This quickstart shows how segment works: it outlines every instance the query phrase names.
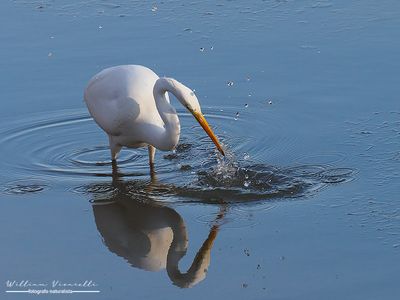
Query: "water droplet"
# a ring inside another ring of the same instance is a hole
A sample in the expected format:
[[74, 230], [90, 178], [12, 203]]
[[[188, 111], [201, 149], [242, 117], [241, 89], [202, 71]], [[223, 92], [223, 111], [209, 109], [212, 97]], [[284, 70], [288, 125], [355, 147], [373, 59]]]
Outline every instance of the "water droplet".
[[48, 54], [48, 57], [52, 57], [53, 55], [52, 51], [51, 53], [50, 51]]
[[249, 187], [250, 186], [250, 182], [249, 181], [245, 181], [243, 185], [245, 186], [243, 187]]
[[250, 159], [250, 155], [247, 153], [244, 154], [244, 159], [246, 160]]
[[236, 112], [236, 114], [234, 120], [238, 120], [239, 116], [239, 112]]
[[204, 52], [205, 48], [204, 50], [204, 47], [201, 47], [200, 50], [200, 52]]
[[210, 50], [214, 50], [214, 48], [215, 47], [211, 46]]
[[272, 101], [270, 100], [269, 99], [268, 104], [272, 105]]
[[248, 106], [247, 102], [244, 106], [246, 109]]
[[104, 27], [100, 25], [99, 24], [98, 28], [101, 29]]
[[158, 7], [157, 6], [153, 6], [151, 9], [152, 12], [156, 12], [158, 9]]
[[251, 80], [250, 76], [247, 76], [246, 79], [246, 81], [250, 81]]
[[233, 86], [234, 82], [232, 81], [228, 81], [227, 84], [229, 86]]

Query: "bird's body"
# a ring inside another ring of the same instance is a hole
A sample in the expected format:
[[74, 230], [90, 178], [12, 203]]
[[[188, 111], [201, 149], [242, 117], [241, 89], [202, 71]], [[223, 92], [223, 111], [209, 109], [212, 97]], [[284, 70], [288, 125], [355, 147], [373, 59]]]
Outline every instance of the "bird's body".
[[197, 99], [192, 90], [172, 78], [160, 78], [151, 70], [143, 66], [135, 65], [123, 65], [105, 69], [92, 78], [85, 89], [84, 98], [90, 113], [96, 122], [109, 136], [111, 155], [114, 161], [123, 146], [133, 148], [149, 146], [150, 162], [151, 164], [154, 156], [154, 147], [161, 150], [170, 150], [175, 148], [179, 140], [180, 132], [180, 123], [175, 109], [170, 103], [167, 91], [171, 92], [196, 118], [217, 146], [219, 150], [223, 153], [218, 141], [202, 115], [200, 106]]

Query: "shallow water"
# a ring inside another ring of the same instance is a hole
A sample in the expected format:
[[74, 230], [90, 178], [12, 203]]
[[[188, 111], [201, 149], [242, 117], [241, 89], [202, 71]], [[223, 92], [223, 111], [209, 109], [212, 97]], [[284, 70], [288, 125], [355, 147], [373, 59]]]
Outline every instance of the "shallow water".
[[[399, 3], [388, 0], [376, 7], [373, 2], [319, 1], [190, 2], [74, 1], [64, 4], [52, 1], [17, 1], [3, 3], [0, 11], [2, 44], [0, 54], [2, 58], [0, 128], [1, 169], [0, 182], [1, 224], [0, 237], [4, 245], [1, 250], [2, 282], [27, 280], [36, 283], [58, 280], [69, 283], [91, 280], [96, 283], [96, 299], [161, 298], [189, 298], [198, 299], [224, 297], [258, 299], [395, 299], [399, 293], [400, 205], [398, 199], [400, 180], [400, 154], [399, 47]], [[220, 157], [209, 139], [191, 116], [175, 101], [182, 125], [180, 144], [174, 152], [156, 152], [156, 174], [149, 174], [147, 149], [123, 149], [117, 166], [110, 162], [106, 136], [89, 116], [82, 99], [83, 88], [91, 76], [105, 67], [127, 63], [144, 64], [160, 74], [174, 77], [195, 90], [207, 118], [227, 150], [227, 158]], [[26, 296], [7, 293], [4, 283], [3, 296], [10, 299]], [[82, 299], [82, 294], [73, 294], [70, 298]]]

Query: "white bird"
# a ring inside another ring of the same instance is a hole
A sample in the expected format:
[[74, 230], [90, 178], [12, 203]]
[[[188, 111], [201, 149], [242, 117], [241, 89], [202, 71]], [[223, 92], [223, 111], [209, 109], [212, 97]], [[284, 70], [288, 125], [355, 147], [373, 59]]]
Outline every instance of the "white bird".
[[122, 147], [135, 148], [148, 146], [150, 167], [152, 168], [154, 161], [155, 148], [165, 151], [174, 149], [178, 143], [180, 135], [180, 123], [175, 108], [170, 104], [168, 92], [172, 93], [193, 115], [212, 140], [223, 156], [224, 152], [218, 140], [203, 115], [197, 98], [193, 91], [175, 79], [157, 76], [153, 71], [146, 67], [138, 65], [122, 65], [105, 69], [94, 76], [89, 82], [84, 93], [84, 98], [89, 111], [96, 123], [108, 134], [112, 161], [116, 159]]

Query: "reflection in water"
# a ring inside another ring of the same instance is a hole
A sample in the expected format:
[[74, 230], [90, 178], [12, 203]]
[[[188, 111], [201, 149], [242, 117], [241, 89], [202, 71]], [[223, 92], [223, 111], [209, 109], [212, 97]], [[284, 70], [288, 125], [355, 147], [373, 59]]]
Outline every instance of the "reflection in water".
[[[179, 270], [179, 262], [186, 253], [188, 244], [188, 238], [185, 223], [181, 216], [173, 209], [156, 203], [146, 195], [133, 197], [126, 190], [126, 184], [118, 175], [117, 168], [113, 164], [113, 179], [114, 193], [107, 199], [98, 200], [94, 199], [93, 204], [93, 212], [97, 228], [109, 250], [114, 253], [124, 258], [134, 267], [150, 271], [158, 271], [166, 268], [168, 275], [174, 284], [183, 288], [191, 287], [203, 280], [206, 276], [207, 270], [210, 263], [210, 253], [219, 228], [219, 220], [223, 218], [225, 211], [224, 207], [216, 218], [207, 238], [195, 257], [191, 266], [185, 274]], [[153, 182], [156, 180], [153, 175]], [[147, 187], [151, 189], [151, 184]]]

